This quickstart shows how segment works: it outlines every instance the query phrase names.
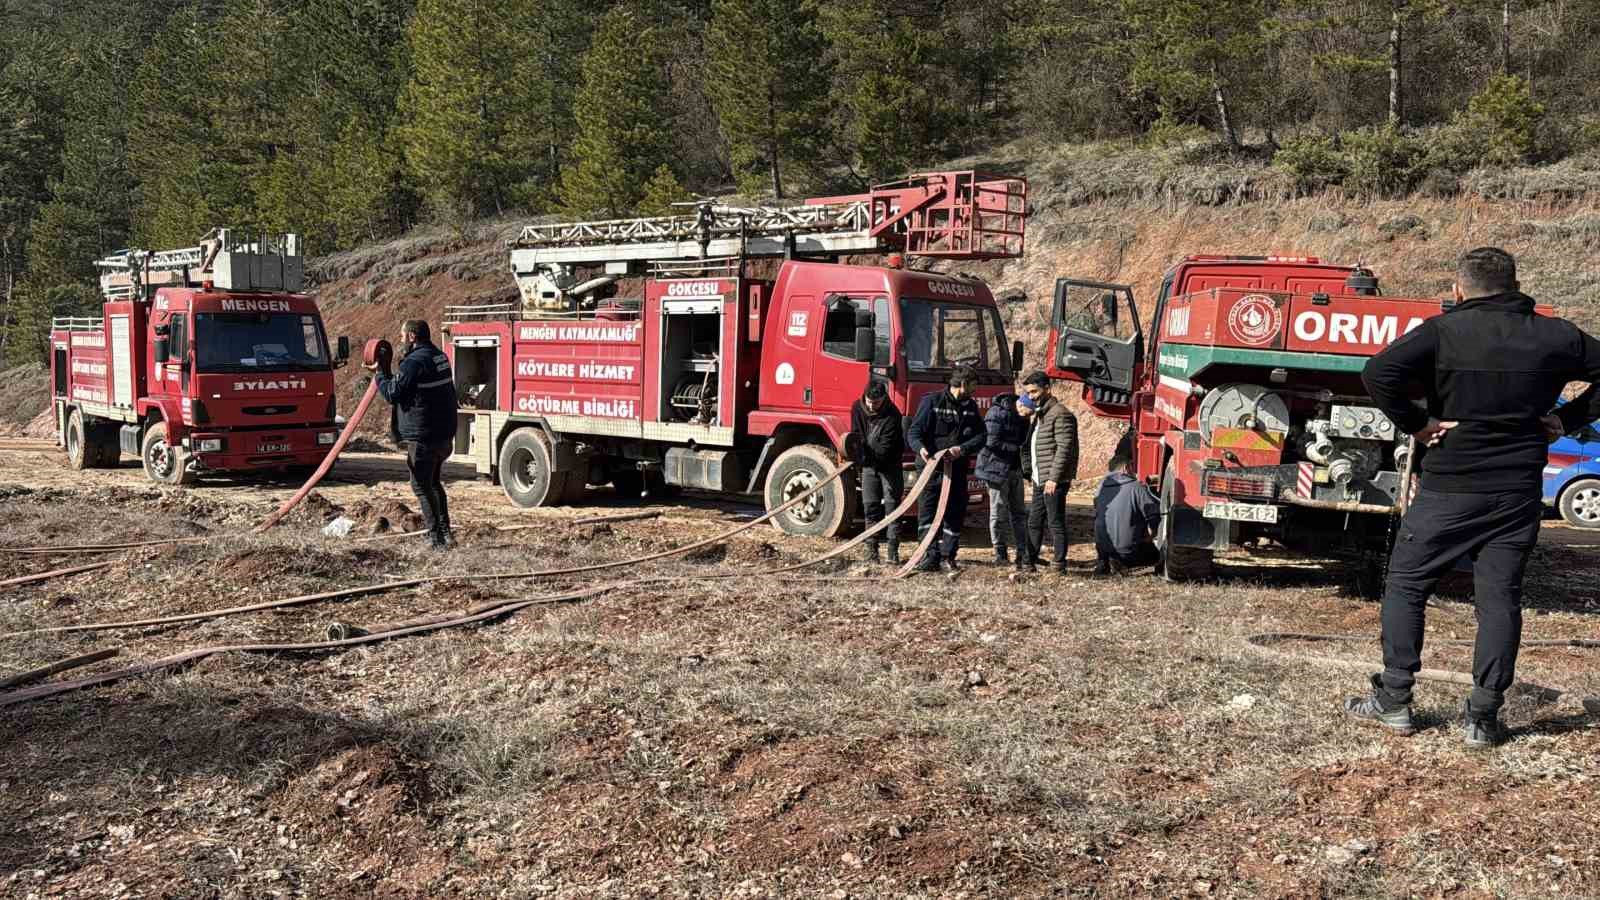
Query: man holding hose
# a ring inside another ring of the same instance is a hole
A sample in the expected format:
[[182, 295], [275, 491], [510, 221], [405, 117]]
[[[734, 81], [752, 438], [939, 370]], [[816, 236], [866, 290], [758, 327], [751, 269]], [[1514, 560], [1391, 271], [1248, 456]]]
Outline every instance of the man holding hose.
[[429, 325], [423, 320], [407, 320], [402, 327], [398, 373], [391, 375], [387, 357], [365, 367], [375, 372], [380, 395], [393, 406], [391, 436], [406, 447], [411, 484], [416, 494], [431, 548], [444, 551], [454, 546], [446, 497], [441, 478], [443, 464], [451, 454], [457, 425], [457, 408], [455, 387], [448, 357], [432, 343]]
[[[1421, 486], [1404, 517], [1393, 548], [1381, 613], [1384, 672], [1372, 677], [1372, 693], [1345, 701], [1347, 714], [1403, 735], [1414, 731], [1409, 704], [1423, 646], [1425, 603], [1439, 579], [1464, 555], [1472, 561], [1477, 619], [1472, 691], [1464, 706], [1464, 743], [1471, 748], [1492, 747], [1509, 737], [1498, 715], [1512, 684], [1521, 635], [1522, 582], [1529, 555], [1537, 540], [1542, 512], [1542, 472], [1547, 460], [1547, 443], [1600, 417], [1600, 342], [1569, 322], [1535, 313], [1535, 300], [1520, 292], [1513, 257], [1498, 247], [1471, 250], [1458, 260], [1452, 305], [1370, 359], [1362, 376], [1375, 405], [1421, 448]], [[1554, 414], [1550, 412], [1568, 381], [1591, 381], [1589, 390]], [[1425, 409], [1410, 402], [1413, 393], [1425, 399]]]

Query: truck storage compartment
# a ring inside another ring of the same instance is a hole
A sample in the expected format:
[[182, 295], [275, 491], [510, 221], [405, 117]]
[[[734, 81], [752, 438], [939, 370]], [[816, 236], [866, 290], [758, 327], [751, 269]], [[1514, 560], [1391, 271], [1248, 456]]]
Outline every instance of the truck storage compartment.
[[721, 298], [713, 300], [667, 300], [662, 303], [661, 421], [707, 425], [722, 425], [719, 407], [718, 384], [720, 375], [723, 316]]
[[663, 463], [663, 477], [667, 484], [720, 492], [735, 493], [744, 490], [747, 474], [741, 459], [732, 451], [697, 450], [688, 448], [673, 447], [666, 451]]
[[462, 337], [454, 340], [454, 357], [452, 374], [455, 381], [458, 409], [458, 425], [454, 440], [454, 453], [469, 454], [472, 448], [472, 423], [478, 411], [490, 411], [495, 410], [499, 385], [499, 359], [500, 347], [497, 337]]

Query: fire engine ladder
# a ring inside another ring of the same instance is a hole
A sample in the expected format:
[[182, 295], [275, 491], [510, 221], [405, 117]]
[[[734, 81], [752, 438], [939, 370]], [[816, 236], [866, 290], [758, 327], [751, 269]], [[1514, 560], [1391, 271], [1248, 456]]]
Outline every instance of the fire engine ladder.
[[[875, 187], [865, 194], [814, 198], [792, 206], [737, 207], [708, 201], [696, 203], [693, 214], [525, 226], [511, 242], [511, 266], [525, 306], [551, 310], [567, 307], [566, 298], [582, 296], [625, 274], [639, 274], [644, 263], [680, 260], [783, 258], [819, 258], [899, 252], [917, 256], [975, 259], [1016, 258], [1023, 254], [1027, 211], [1024, 179], [967, 171], [920, 174]], [[606, 274], [580, 282], [577, 270], [600, 268]]]
[[149, 299], [158, 287], [199, 287], [208, 281], [221, 290], [299, 292], [303, 286], [303, 264], [297, 235], [291, 233], [244, 236], [234, 229], [220, 228], [210, 231], [197, 246], [161, 251], [129, 249], [95, 261], [94, 265], [103, 272], [100, 279], [102, 293], [107, 300]]

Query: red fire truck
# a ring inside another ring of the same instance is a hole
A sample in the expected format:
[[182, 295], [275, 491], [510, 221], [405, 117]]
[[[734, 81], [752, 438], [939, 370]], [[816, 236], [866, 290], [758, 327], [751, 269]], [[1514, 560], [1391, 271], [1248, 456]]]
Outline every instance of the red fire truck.
[[333, 370], [348, 361], [349, 339], [340, 337], [337, 352], [330, 354], [317, 305], [301, 291], [303, 266], [295, 234], [245, 238], [227, 229], [217, 229], [195, 247], [160, 252], [128, 251], [100, 260], [103, 316], [55, 319], [50, 339], [57, 437], [74, 469], [114, 466], [122, 454], [138, 455], [149, 478], [164, 484], [184, 484], [201, 472], [304, 468], [319, 465], [337, 435]]
[[1302, 257], [1189, 256], [1167, 272], [1155, 301], [1152, 335], [1145, 337], [1131, 287], [1063, 278], [1056, 283], [1048, 358], [1050, 375], [1083, 383], [1083, 400], [1099, 414], [1130, 422], [1124, 448], [1132, 452], [1137, 474], [1159, 491], [1163, 516], [1158, 542], [1163, 551], [1162, 573], [1170, 579], [1205, 577], [1211, 570], [1214, 553], [1234, 543], [1264, 538], [1313, 555], [1343, 555], [1360, 560], [1360, 587], [1366, 594], [1379, 590], [1395, 517], [1406, 503], [1413, 443], [1371, 404], [1359, 376], [1368, 358], [1446, 307], [1438, 299], [1383, 298], [1371, 271]]
[[[950, 259], [1014, 258], [1023, 252], [1026, 188], [1021, 180], [967, 171], [919, 175], [854, 196], [821, 198], [784, 208], [736, 208], [701, 202], [692, 214], [644, 219], [528, 226], [512, 244], [512, 268], [520, 289], [520, 303], [447, 309], [448, 346], [462, 403], [455, 457], [498, 481], [511, 501], [523, 507], [571, 502], [589, 486], [610, 483], [627, 496], [673, 487], [762, 495], [769, 511], [825, 478], [844, 448], [851, 406], [873, 374], [890, 382], [892, 398], [908, 415], [926, 393], [943, 389], [953, 365], [967, 362], [979, 371], [978, 403], [1011, 389], [1020, 361], [1021, 344], [1009, 345], [994, 299], [984, 283], [969, 277], [827, 261], [847, 255], [895, 253]], [[790, 533], [833, 536], [851, 527], [857, 503], [855, 481], [847, 476], [775, 520]], [[645, 275], [636, 299], [616, 299], [621, 278]], [[754, 277], [753, 268], [781, 258], [771, 278]]]

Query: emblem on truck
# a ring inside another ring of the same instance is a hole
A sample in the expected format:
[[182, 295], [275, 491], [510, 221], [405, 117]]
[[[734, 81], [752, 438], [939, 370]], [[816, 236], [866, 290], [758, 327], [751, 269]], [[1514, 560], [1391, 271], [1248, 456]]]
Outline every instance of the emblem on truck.
[[1282, 324], [1282, 313], [1271, 297], [1261, 294], [1248, 294], [1239, 298], [1229, 311], [1227, 320], [1230, 333], [1242, 343], [1253, 346], [1267, 345], [1279, 334]]

